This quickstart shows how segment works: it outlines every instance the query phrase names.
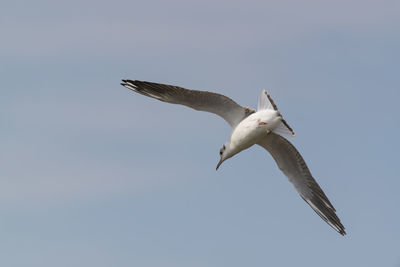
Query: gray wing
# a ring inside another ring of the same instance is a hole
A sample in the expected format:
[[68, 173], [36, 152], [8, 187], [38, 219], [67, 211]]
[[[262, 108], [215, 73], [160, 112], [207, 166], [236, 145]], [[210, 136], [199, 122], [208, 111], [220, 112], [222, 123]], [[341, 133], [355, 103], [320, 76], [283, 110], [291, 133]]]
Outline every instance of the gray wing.
[[231, 99], [223, 95], [211, 92], [185, 89], [181, 87], [163, 84], [142, 81], [134, 80], [122, 80], [121, 85], [143, 95], [157, 99], [164, 102], [175, 104], [179, 104], [187, 106], [197, 110], [209, 112], [219, 115], [221, 117], [230, 124], [232, 128], [235, 128], [242, 120], [255, 111], [251, 109], [243, 107], [238, 104]]
[[345, 229], [337, 215], [335, 209], [313, 177], [312, 176], [303, 158], [294, 146], [287, 140], [281, 136], [271, 132], [262, 140], [258, 144], [266, 149], [272, 156], [281, 170], [287, 177], [294, 186], [300, 195], [313, 209], [317, 214], [339, 233], [343, 235], [346, 234]]

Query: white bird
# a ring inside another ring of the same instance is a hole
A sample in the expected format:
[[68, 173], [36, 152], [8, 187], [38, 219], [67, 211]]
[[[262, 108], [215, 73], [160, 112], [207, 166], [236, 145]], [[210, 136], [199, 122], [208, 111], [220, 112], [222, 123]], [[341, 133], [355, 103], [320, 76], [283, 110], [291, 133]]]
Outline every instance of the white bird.
[[272, 99], [264, 90], [259, 98], [257, 112], [249, 108], [241, 106], [229, 98], [223, 95], [211, 92], [185, 89], [177, 86], [134, 80], [122, 80], [121, 85], [143, 95], [157, 99], [164, 102], [184, 105], [197, 110], [210, 112], [218, 115], [228, 122], [233, 129], [229, 141], [223, 145], [220, 151], [220, 160], [217, 165], [216, 170], [226, 160], [232, 157], [241, 151], [250, 147], [255, 144], [259, 145], [266, 149], [272, 156], [281, 170], [287, 177], [301, 196], [321, 218], [342, 235], [346, 234], [345, 229], [337, 215], [335, 209], [311, 174], [303, 158], [294, 146], [286, 139], [282, 135], [295, 136], [292, 128], [286, 123]]

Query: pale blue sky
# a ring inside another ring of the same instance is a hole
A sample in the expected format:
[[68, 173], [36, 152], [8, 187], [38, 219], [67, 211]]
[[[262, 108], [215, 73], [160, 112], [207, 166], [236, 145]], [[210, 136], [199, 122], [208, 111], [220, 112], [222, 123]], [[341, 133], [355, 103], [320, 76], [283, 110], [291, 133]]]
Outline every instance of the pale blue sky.
[[[1, 183], [0, 188], [0, 266], [36, 266], [40, 267], [93, 266], [187, 267], [222, 266], [400, 266], [400, 230], [399, 124], [400, 1], [107, 1], [40, 1], [2, 1], [0, 12], [1, 49], [0, 54]], [[188, 88], [216, 91], [227, 95], [243, 105], [255, 107], [260, 90], [267, 88], [298, 137], [291, 140], [303, 155], [315, 177], [336, 208], [348, 234], [343, 238], [321, 220], [299, 196], [263, 149], [254, 147], [229, 160], [216, 172], [219, 148], [229, 138], [230, 128], [223, 120], [213, 115], [159, 102], [131, 92], [118, 84], [122, 78], [138, 79], [179, 85]]]

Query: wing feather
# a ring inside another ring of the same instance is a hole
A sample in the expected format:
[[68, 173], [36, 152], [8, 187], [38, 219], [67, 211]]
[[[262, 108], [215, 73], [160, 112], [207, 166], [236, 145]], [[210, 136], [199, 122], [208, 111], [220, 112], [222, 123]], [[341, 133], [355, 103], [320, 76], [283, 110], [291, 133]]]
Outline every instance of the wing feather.
[[246, 108], [238, 104], [230, 98], [223, 95], [207, 91], [191, 90], [176, 86], [135, 80], [124, 80], [121, 84], [125, 87], [143, 95], [157, 99], [164, 102], [175, 104], [179, 104], [187, 106], [196, 110], [210, 112], [218, 115], [230, 124], [233, 129], [245, 118], [256, 111], [249, 108]]
[[336, 210], [318, 184], [312, 176], [303, 158], [294, 146], [287, 140], [283, 137], [277, 134], [269, 133], [265, 138], [258, 142], [258, 144], [266, 149], [272, 156], [283, 173], [284, 173], [303, 199], [311, 206], [316, 213], [340, 234], [345, 235], [345, 228], [336, 214]]

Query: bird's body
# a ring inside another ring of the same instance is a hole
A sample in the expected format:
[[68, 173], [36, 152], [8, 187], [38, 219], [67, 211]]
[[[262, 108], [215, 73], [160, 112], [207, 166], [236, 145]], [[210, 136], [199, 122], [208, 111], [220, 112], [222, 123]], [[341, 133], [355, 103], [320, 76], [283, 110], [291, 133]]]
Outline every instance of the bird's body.
[[243, 150], [248, 148], [257, 143], [257, 141], [264, 137], [276, 128], [281, 120], [281, 117], [278, 111], [267, 109], [265, 110], [258, 111], [250, 115], [239, 123], [233, 130], [229, 142], [229, 146], [232, 151], [236, 154]]
[[223, 95], [211, 92], [186, 89], [176, 86], [134, 80], [123, 80], [122, 85], [140, 94], [157, 99], [164, 102], [184, 105], [197, 110], [209, 112], [216, 114], [220, 116], [232, 126], [232, 132], [230, 138], [226, 144], [220, 149], [220, 159], [217, 168], [225, 161], [241, 151], [250, 147], [256, 144], [266, 149], [272, 156], [280, 169], [294, 186], [300, 195], [313, 209], [316, 213], [332, 227], [342, 235], [346, 234], [345, 229], [336, 214], [336, 210], [328, 199], [325, 194], [312, 176], [303, 158], [294, 146], [286, 139], [282, 136], [295, 136], [292, 129], [283, 118], [271, 97], [264, 91], [262, 92], [258, 102], [258, 111], [253, 110], [239, 105], [231, 99]]

